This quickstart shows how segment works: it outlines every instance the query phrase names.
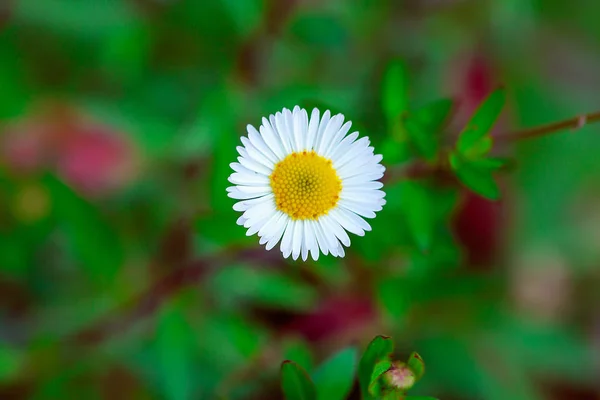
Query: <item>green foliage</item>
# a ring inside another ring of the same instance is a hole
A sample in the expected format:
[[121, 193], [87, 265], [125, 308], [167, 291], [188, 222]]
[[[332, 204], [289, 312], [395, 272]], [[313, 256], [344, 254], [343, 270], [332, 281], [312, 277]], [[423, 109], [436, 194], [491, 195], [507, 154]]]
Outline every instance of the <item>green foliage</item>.
[[397, 59], [389, 62], [383, 79], [382, 98], [382, 104], [383, 112], [391, 125], [400, 120], [402, 113], [406, 111], [408, 106], [408, 74], [406, 64], [401, 60]]
[[190, 399], [191, 391], [191, 381], [192, 377], [190, 373], [191, 361], [190, 352], [193, 342], [193, 332], [190, 327], [180, 309], [174, 303], [165, 305], [159, 314], [156, 332], [157, 338], [156, 342], [160, 363], [162, 367], [161, 375], [161, 380], [164, 386], [165, 397], [170, 400]]
[[505, 93], [504, 89], [498, 89], [490, 94], [480, 105], [474, 113], [466, 126], [460, 134], [455, 149], [449, 156], [450, 165], [461, 182], [477, 193], [487, 198], [494, 200], [499, 198], [500, 193], [494, 178], [493, 173], [502, 166], [502, 164], [486, 157], [491, 149], [493, 141], [490, 132], [501, 112], [505, 102]]
[[315, 386], [304, 369], [292, 361], [284, 361], [281, 367], [281, 386], [286, 400], [315, 400], [317, 397]]
[[327, 14], [299, 14], [297, 18], [292, 21], [290, 29], [293, 36], [304, 44], [325, 50], [334, 48], [337, 46], [342, 46], [347, 39], [347, 33], [339, 19]]
[[[411, 6], [412, 2], [299, 2], [255, 0], [17, 0], [0, 2], [0, 398], [66, 399], [137, 398], [242, 400], [281, 397], [279, 360], [293, 360], [286, 373], [295, 397], [343, 399], [353, 387], [366, 399], [431, 400], [429, 393], [442, 399], [537, 400], [554, 396], [556, 387], [597, 398], [592, 322], [598, 302], [598, 211], [600, 164], [598, 126], [590, 122], [571, 133], [500, 142], [495, 134], [539, 126], [591, 112], [600, 101], [596, 83], [600, 3], [587, 1], [585, 8], [554, 0], [523, 8], [519, 1], [453, 2], [435, 9]], [[386, 203], [363, 238], [353, 235], [344, 259], [327, 256], [306, 263], [283, 260], [277, 247], [268, 253], [240, 227], [224, 188], [247, 124], [259, 127], [262, 117], [296, 105], [342, 113], [384, 158]], [[131, 152], [105, 154], [101, 145], [80, 151], [81, 138], [99, 135], [123, 140]], [[389, 389], [385, 374], [404, 365], [420, 380], [408, 393]], [[577, 69], [576, 83], [560, 68], [533, 69], [551, 55]], [[572, 33], [568, 46], [538, 46], [558, 42], [552, 30], [531, 30], [534, 26], [564, 26]], [[383, 329], [399, 341], [378, 337], [362, 356], [347, 346], [368, 342], [372, 329]], [[465, 188], [492, 200], [504, 195], [512, 201], [493, 204], [463, 193]], [[416, 356], [397, 361], [396, 354], [408, 355], [415, 348], [427, 362], [427, 374]], [[111, 189], [86, 192], [106, 176]], [[482, 15], [497, 17], [481, 36]], [[506, 87], [481, 96], [498, 82]]]
[[310, 309], [316, 302], [316, 293], [314, 288], [280, 271], [273, 271], [241, 266], [231, 266], [218, 272], [208, 281], [207, 288], [215, 293], [215, 299], [224, 306], [231, 307], [244, 302], [269, 307], [299, 311]]
[[402, 209], [409, 229], [417, 246], [421, 251], [425, 251], [430, 248], [435, 224], [434, 206], [430, 191], [421, 183], [408, 181], [401, 183], [402, 201]]
[[425, 365], [420, 355], [415, 352], [413, 352], [410, 356], [407, 363], [408, 367], [412, 370], [415, 376], [416, 380], [420, 380], [421, 379], [425, 372]]
[[490, 138], [489, 134], [500, 114], [504, 106], [505, 100], [505, 90], [499, 89], [490, 94], [479, 106], [472, 116], [467, 124], [460, 134], [456, 146], [459, 152], [469, 158], [476, 158], [479, 156], [485, 155], [490, 148], [489, 140]]
[[[372, 384], [373, 372], [380, 361], [389, 361], [394, 349], [394, 345], [391, 338], [383, 336], [379, 336], [372, 340], [363, 354], [359, 362], [358, 371], [358, 378], [361, 390], [362, 398], [367, 400], [373, 398], [369, 391]], [[375, 377], [376, 380], [379, 377]]]
[[90, 278], [102, 283], [108, 283], [114, 278], [121, 268], [123, 261], [122, 245], [116, 233], [106, 217], [102, 215], [102, 212], [76, 193], [62, 181], [52, 176], [47, 176], [44, 181], [53, 200], [53, 213], [59, 226], [65, 230], [74, 255], [81, 263], [80, 267], [86, 271]]
[[489, 164], [486, 159], [470, 160], [463, 159], [461, 154], [450, 154], [450, 164], [460, 181], [475, 192], [491, 200], [496, 200], [500, 197], [500, 192], [495, 180], [493, 174], [496, 169], [495, 164]]
[[[416, 353], [412, 353], [407, 364], [392, 359], [393, 343], [389, 337], [379, 336], [372, 340], [361, 357], [357, 372], [361, 393], [363, 399], [405, 399], [406, 390], [410, 389], [414, 383], [420, 380], [424, 373], [424, 364], [422, 358]], [[282, 374], [281, 378], [282, 388], [286, 399], [323, 399], [342, 400], [347, 397], [354, 381], [357, 351], [353, 348], [346, 348], [331, 357], [318, 367], [312, 375], [312, 381], [302, 367], [291, 361], [284, 361], [282, 365]], [[399, 388], [398, 383], [409, 378], [411, 382]]]
[[347, 396], [352, 386], [354, 380], [356, 364], [357, 352], [356, 348], [347, 348], [337, 353], [327, 360], [316, 369], [312, 375], [316, 388], [318, 400], [344, 400]]
[[0, 344], [0, 383], [8, 382], [19, 374], [25, 363], [25, 361], [22, 353], [16, 349], [10, 347], [4, 344]]
[[452, 99], [441, 99], [424, 106], [416, 111], [408, 113], [404, 118], [403, 122], [407, 132], [421, 155], [429, 161], [434, 161], [438, 155], [441, 147], [442, 129], [449, 118], [454, 105]]

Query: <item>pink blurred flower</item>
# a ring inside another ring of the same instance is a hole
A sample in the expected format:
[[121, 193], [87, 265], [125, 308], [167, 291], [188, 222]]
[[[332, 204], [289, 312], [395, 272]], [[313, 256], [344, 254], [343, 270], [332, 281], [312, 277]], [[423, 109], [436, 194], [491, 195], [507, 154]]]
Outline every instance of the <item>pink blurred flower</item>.
[[106, 195], [122, 187], [134, 178], [138, 170], [138, 155], [133, 145], [127, 138], [110, 127], [89, 121], [70, 107], [61, 105], [52, 105], [44, 108], [26, 120], [7, 127], [0, 141], [0, 161], [14, 173], [27, 175], [45, 170], [52, 170], [62, 177], [67, 183], [82, 194], [93, 197]]
[[58, 150], [58, 154], [56, 168], [58, 172], [66, 181], [85, 194], [92, 196], [97, 196], [117, 190], [131, 180], [135, 171], [135, 156], [130, 144], [121, 136], [108, 131], [102, 126], [81, 126], [78, 134], [65, 141]]

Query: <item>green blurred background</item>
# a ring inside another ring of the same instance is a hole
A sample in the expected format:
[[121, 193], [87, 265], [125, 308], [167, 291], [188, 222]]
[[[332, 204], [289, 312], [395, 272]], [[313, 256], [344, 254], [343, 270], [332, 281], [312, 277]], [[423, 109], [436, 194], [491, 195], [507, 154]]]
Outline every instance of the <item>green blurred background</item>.
[[[377, 333], [393, 336], [399, 357], [416, 350], [424, 357], [428, 372], [414, 391], [447, 400], [599, 399], [600, 351], [600, 126], [589, 125], [577, 131], [496, 146], [494, 153], [511, 160], [511, 169], [496, 176], [503, 196], [495, 203], [471, 193], [454, 180], [436, 176], [387, 180], [387, 203], [364, 238], [354, 237], [344, 260], [325, 257], [305, 263], [282, 260], [279, 251], [264, 252], [256, 237], [247, 238], [225, 193], [236, 146], [248, 123], [259, 126], [261, 117], [293, 105], [326, 107], [344, 113], [383, 155], [389, 170], [420, 158], [400, 126], [386, 115], [381, 99], [390, 96], [407, 111], [441, 98], [455, 99], [455, 112], [441, 139], [450, 145], [478, 103], [499, 84], [507, 88], [507, 106], [495, 130], [501, 133], [594, 111], [600, 104], [600, 2], [593, 0], [330, 0], [0, 0], [0, 399], [281, 399], [278, 376], [281, 360], [293, 359], [308, 370], [348, 344], [363, 348]], [[403, 71], [396, 80], [383, 79], [391, 64]], [[350, 399], [360, 398], [356, 385]]]

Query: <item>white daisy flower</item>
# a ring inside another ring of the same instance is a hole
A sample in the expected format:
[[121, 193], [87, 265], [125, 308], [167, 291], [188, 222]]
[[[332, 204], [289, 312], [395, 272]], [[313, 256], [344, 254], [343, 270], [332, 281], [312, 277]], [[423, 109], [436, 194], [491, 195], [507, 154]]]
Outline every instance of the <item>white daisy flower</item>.
[[227, 188], [228, 196], [239, 200], [232, 209], [244, 213], [236, 222], [248, 229], [247, 235], [259, 234], [260, 242], [268, 251], [281, 241], [280, 249], [284, 257], [307, 259], [309, 252], [316, 261], [320, 252], [338, 257], [344, 257], [344, 246], [350, 246], [350, 239], [346, 231], [362, 236], [372, 228], [363, 218], [374, 218], [385, 202], [382, 182], [376, 181], [382, 177], [385, 169], [381, 164], [382, 155], [375, 155], [367, 137], [358, 139], [358, 131], [347, 135], [352, 122], [345, 122], [342, 114], [331, 116], [328, 110], [321, 117], [318, 109], [314, 109], [309, 119], [307, 111], [296, 106], [293, 112], [287, 109], [263, 119], [258, 131], [248, 124], [248, 137], [241, 137], [243, 146], [236, 147], [239, 153], [238, 162], [230, 164], [234, 171], [228, 179], [234, 186]]

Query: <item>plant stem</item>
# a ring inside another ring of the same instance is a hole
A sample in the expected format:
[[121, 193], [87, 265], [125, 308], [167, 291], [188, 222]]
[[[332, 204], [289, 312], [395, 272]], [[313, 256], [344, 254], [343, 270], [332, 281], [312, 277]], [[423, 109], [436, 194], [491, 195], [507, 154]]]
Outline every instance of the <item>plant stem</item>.
[[495, 142], [510, 142], [539, 137], [555, 133], [567, 129], [579, 129], [587, 124], [600, 121], [600, 111], [588, 114], [583, 114], [579, 116], [565, 120], [557, 122], [539, 126], [505, 134], [502, 134], [495, 137]]

